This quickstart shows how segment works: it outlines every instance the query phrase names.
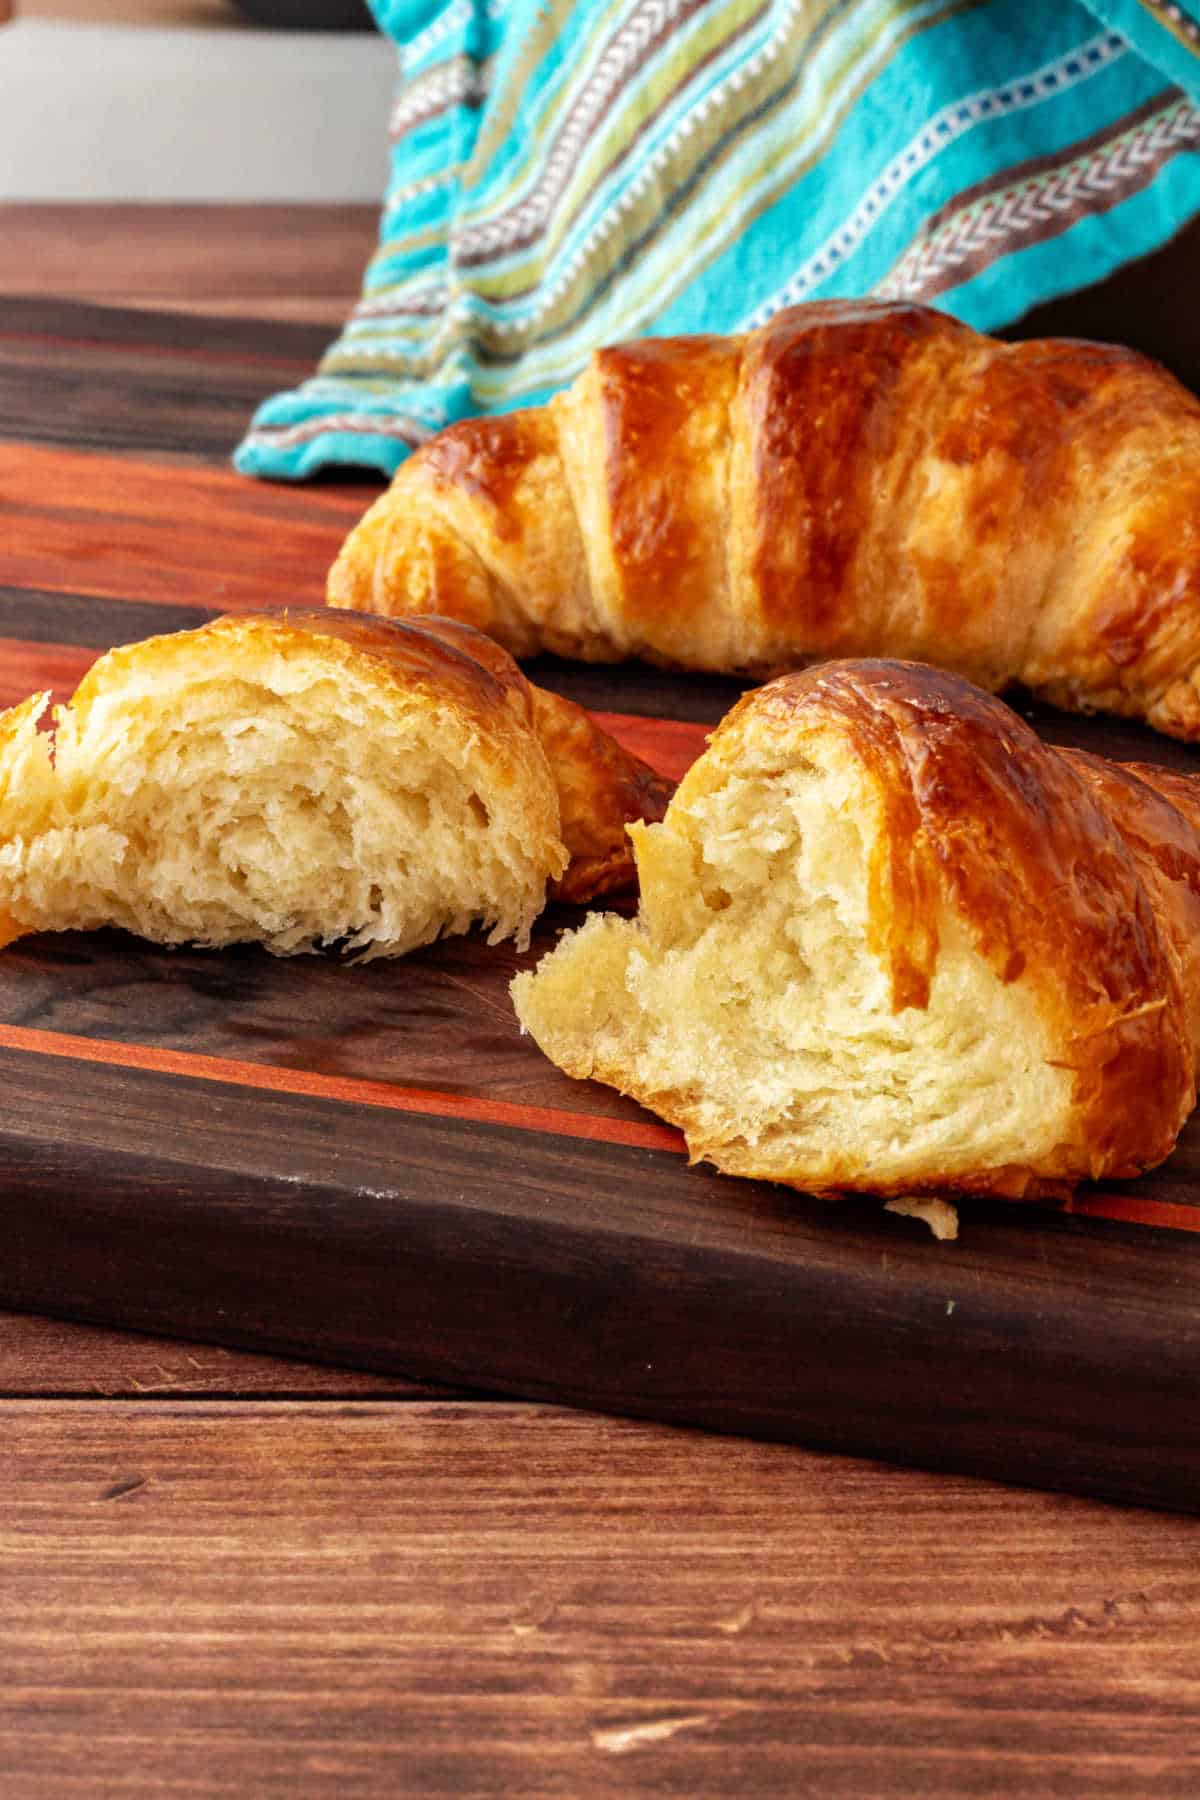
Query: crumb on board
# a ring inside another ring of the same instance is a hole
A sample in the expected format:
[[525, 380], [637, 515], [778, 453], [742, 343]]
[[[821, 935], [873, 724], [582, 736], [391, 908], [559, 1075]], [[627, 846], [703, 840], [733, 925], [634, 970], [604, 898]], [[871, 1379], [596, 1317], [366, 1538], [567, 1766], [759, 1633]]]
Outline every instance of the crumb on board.
[[935, 1238], [942, 1240], [955, 1240], [958, 1235], [958, 1212], [954, 1205], [942, 1199], [925, 1196], [908, 1196], [886, 1201], [884, 1210], [904, 1216], [923, 1220], [928, 1226]]

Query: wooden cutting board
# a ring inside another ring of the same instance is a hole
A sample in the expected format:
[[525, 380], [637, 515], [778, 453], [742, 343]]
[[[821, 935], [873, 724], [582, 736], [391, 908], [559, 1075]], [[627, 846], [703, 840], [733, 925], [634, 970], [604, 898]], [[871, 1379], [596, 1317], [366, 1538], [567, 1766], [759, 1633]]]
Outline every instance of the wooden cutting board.
[[[115, 933], [29, 939], [0, 954], [0, 1155], [4, 1192], [0, 1303], [239, 1345], [295, 1351], [320, 1359], [1159, 1505], [1200, 1511], [1200, 1131], [1190, 1129], [1169, 1165], [1138, 1183], [1085, 1190], [1071, 1209], [965, 1202], [959, 1242], [946, 1245], [869, 1201], [832, 1205], [687, 1165], [679, 1134], [603, 1087], [567, 1081], [518, 1031], [506, 993], [513, 972], [542, 954], [571, 914], [547, 914], [527, 958], [460, 938], [400, 962], [348, 969], [331, 959], [159, 950]], [[316, 601], [329, 560], [374, 490], [331, 483], [295, 492], [180, 460], [0, 444], [0, 704], [47, 685], [63, 698], [99, 650], [154, 631], [196, 625], [217, 611]], [[681, 774], [738, 691], [732, 682], [541, 663], [536, 678], [597, 709], [612, 731], [668, 774]], [[1197, 754], [1129, 726], [1036, 713], [1047, 737], [1113, 754], [1197, 767]]]

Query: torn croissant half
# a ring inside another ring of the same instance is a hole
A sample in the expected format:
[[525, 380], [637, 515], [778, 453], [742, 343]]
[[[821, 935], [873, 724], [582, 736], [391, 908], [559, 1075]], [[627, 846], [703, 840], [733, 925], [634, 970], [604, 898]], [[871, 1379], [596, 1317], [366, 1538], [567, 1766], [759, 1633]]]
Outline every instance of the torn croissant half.
[[321, 610], [235, 617], [113, 650], [97, 662], [67, 706], [55, 710], [53, 734], [40, 729], [48, 697], [36, 695], [0, 718], [0, 942], [34, 931], [120, 926], [154, 941], [215, 946], [256, 940], [279, 955], [335, 944], [370, 956], [395, 955], [479, 923], [498, 939], [526, 940], [551, 883], [574, 900], [629, 882], [633, 870], [623, 826], [632, 813], [659, 818], [669, 790], [623, 752], [577, 707], [532, 689], [503, 650], [466, 626], [433, 618], [410, 624], [349, 618]]
[[1200, 1020], [1200, 779], [1049, 748], [1004, 705], [960, 679], [917, 664], [840, 662], [779, 679], [740, 701], [682, 783], [661, 824], [634, 827], [642, 906], [636, 921], [596, 914], [512, 986], [519, 1019], [549, 1057], [570, 1075], [607, 1081], [683, 1128], [692, 1154], [734, 1174], [774, 1179], [814, 1193], [966, 1191], [1015, 1197], [1064, 1196], [1084, 1177], [1130, 1177], [1167, 1156], [1195, 1100]]

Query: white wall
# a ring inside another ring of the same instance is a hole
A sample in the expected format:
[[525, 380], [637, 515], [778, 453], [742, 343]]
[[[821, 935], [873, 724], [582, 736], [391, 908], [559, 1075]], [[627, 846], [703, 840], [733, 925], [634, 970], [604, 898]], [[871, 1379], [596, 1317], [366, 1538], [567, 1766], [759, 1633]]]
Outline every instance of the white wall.
[[21, 16], [0, 28], [0, 200], [378, 201], [386, 176], [386, 128], [397, 65], [394, 47], [374, 34], [289, 33], [232, 25], [225, 29], [71, 23]]

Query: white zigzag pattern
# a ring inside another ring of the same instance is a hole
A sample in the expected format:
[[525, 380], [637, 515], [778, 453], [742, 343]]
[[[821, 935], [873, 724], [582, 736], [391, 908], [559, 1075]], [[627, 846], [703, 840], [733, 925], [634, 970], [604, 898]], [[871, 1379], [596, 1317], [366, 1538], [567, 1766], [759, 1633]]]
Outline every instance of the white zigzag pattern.
[[422, 316], [437, 316], [447, 304], [447, 290], [444, 282], [403, 284], [378, 296], [365, 296], [355, 305], [353, 315], [357, 319], [406, 314]]
[[1100, 71], [1129, 51], [1126, 39], [1109, 31], [1082, 43], [1069, 53], [1035, 71], [946, 106], [891, 161], [852, 214], [803, 265], [781, 290], [757, 308], [743, 324], [742, 330], [761, 326], [782, 308], [798, 303], [812, 288], [834, 273], [863, 241], [914, 176], [952, 142], [984, 122], [1044, 102]]
[[385, 218], [390, 220], [415, 199], [452, 184], [462, 173], [463, 163], [457, 162], [435, 174], [418, 179], [388, 194], [384, 211]]
[[573, 166], [589, 132], [654, 36], [678, 17], [685, 0], [646, 0], [618, 31], [571, 108], [532, 195], [502, 217], [474, 227], [467, 227], [454, 237], [454, 255], [473, 256], [496, 251], [540, 227], [548, 217], [562, 183]]
[[389, 123], [389, 133], [393, 140], [399, 139], [418, 122], [448, 106], [471, 99], [477, 101], [482, 99], [486, 91], [486, 80], [482, 68], [465, 55], [456, 58], [435, 75], [420, 82], [419, 86], [402, 95], [393, 110]]
[[363, 413], [334, 413], [298, 422], [290, 426], [258, 426], [247, 436], [247, 444], [275, 448], [286, 448], [327, 432], [342, 431], [373, 434], [397, 438], [416, 446], [432, 435], [431, 429], [413, 420]]
[[939, 231], [911, 247], [874, 291], [881, 298], [918, 298], [941, 277], [990, 243], [1001, 243], [1035, 225], [1054, 220], [1055, 215], [1075, 210], [1081, 200], [1111, 191], [1180, 144], [1200, 145], [1200, 109], [1183, 101], [1110, 146], [985, 201], [973, 212], [953, 218]]

